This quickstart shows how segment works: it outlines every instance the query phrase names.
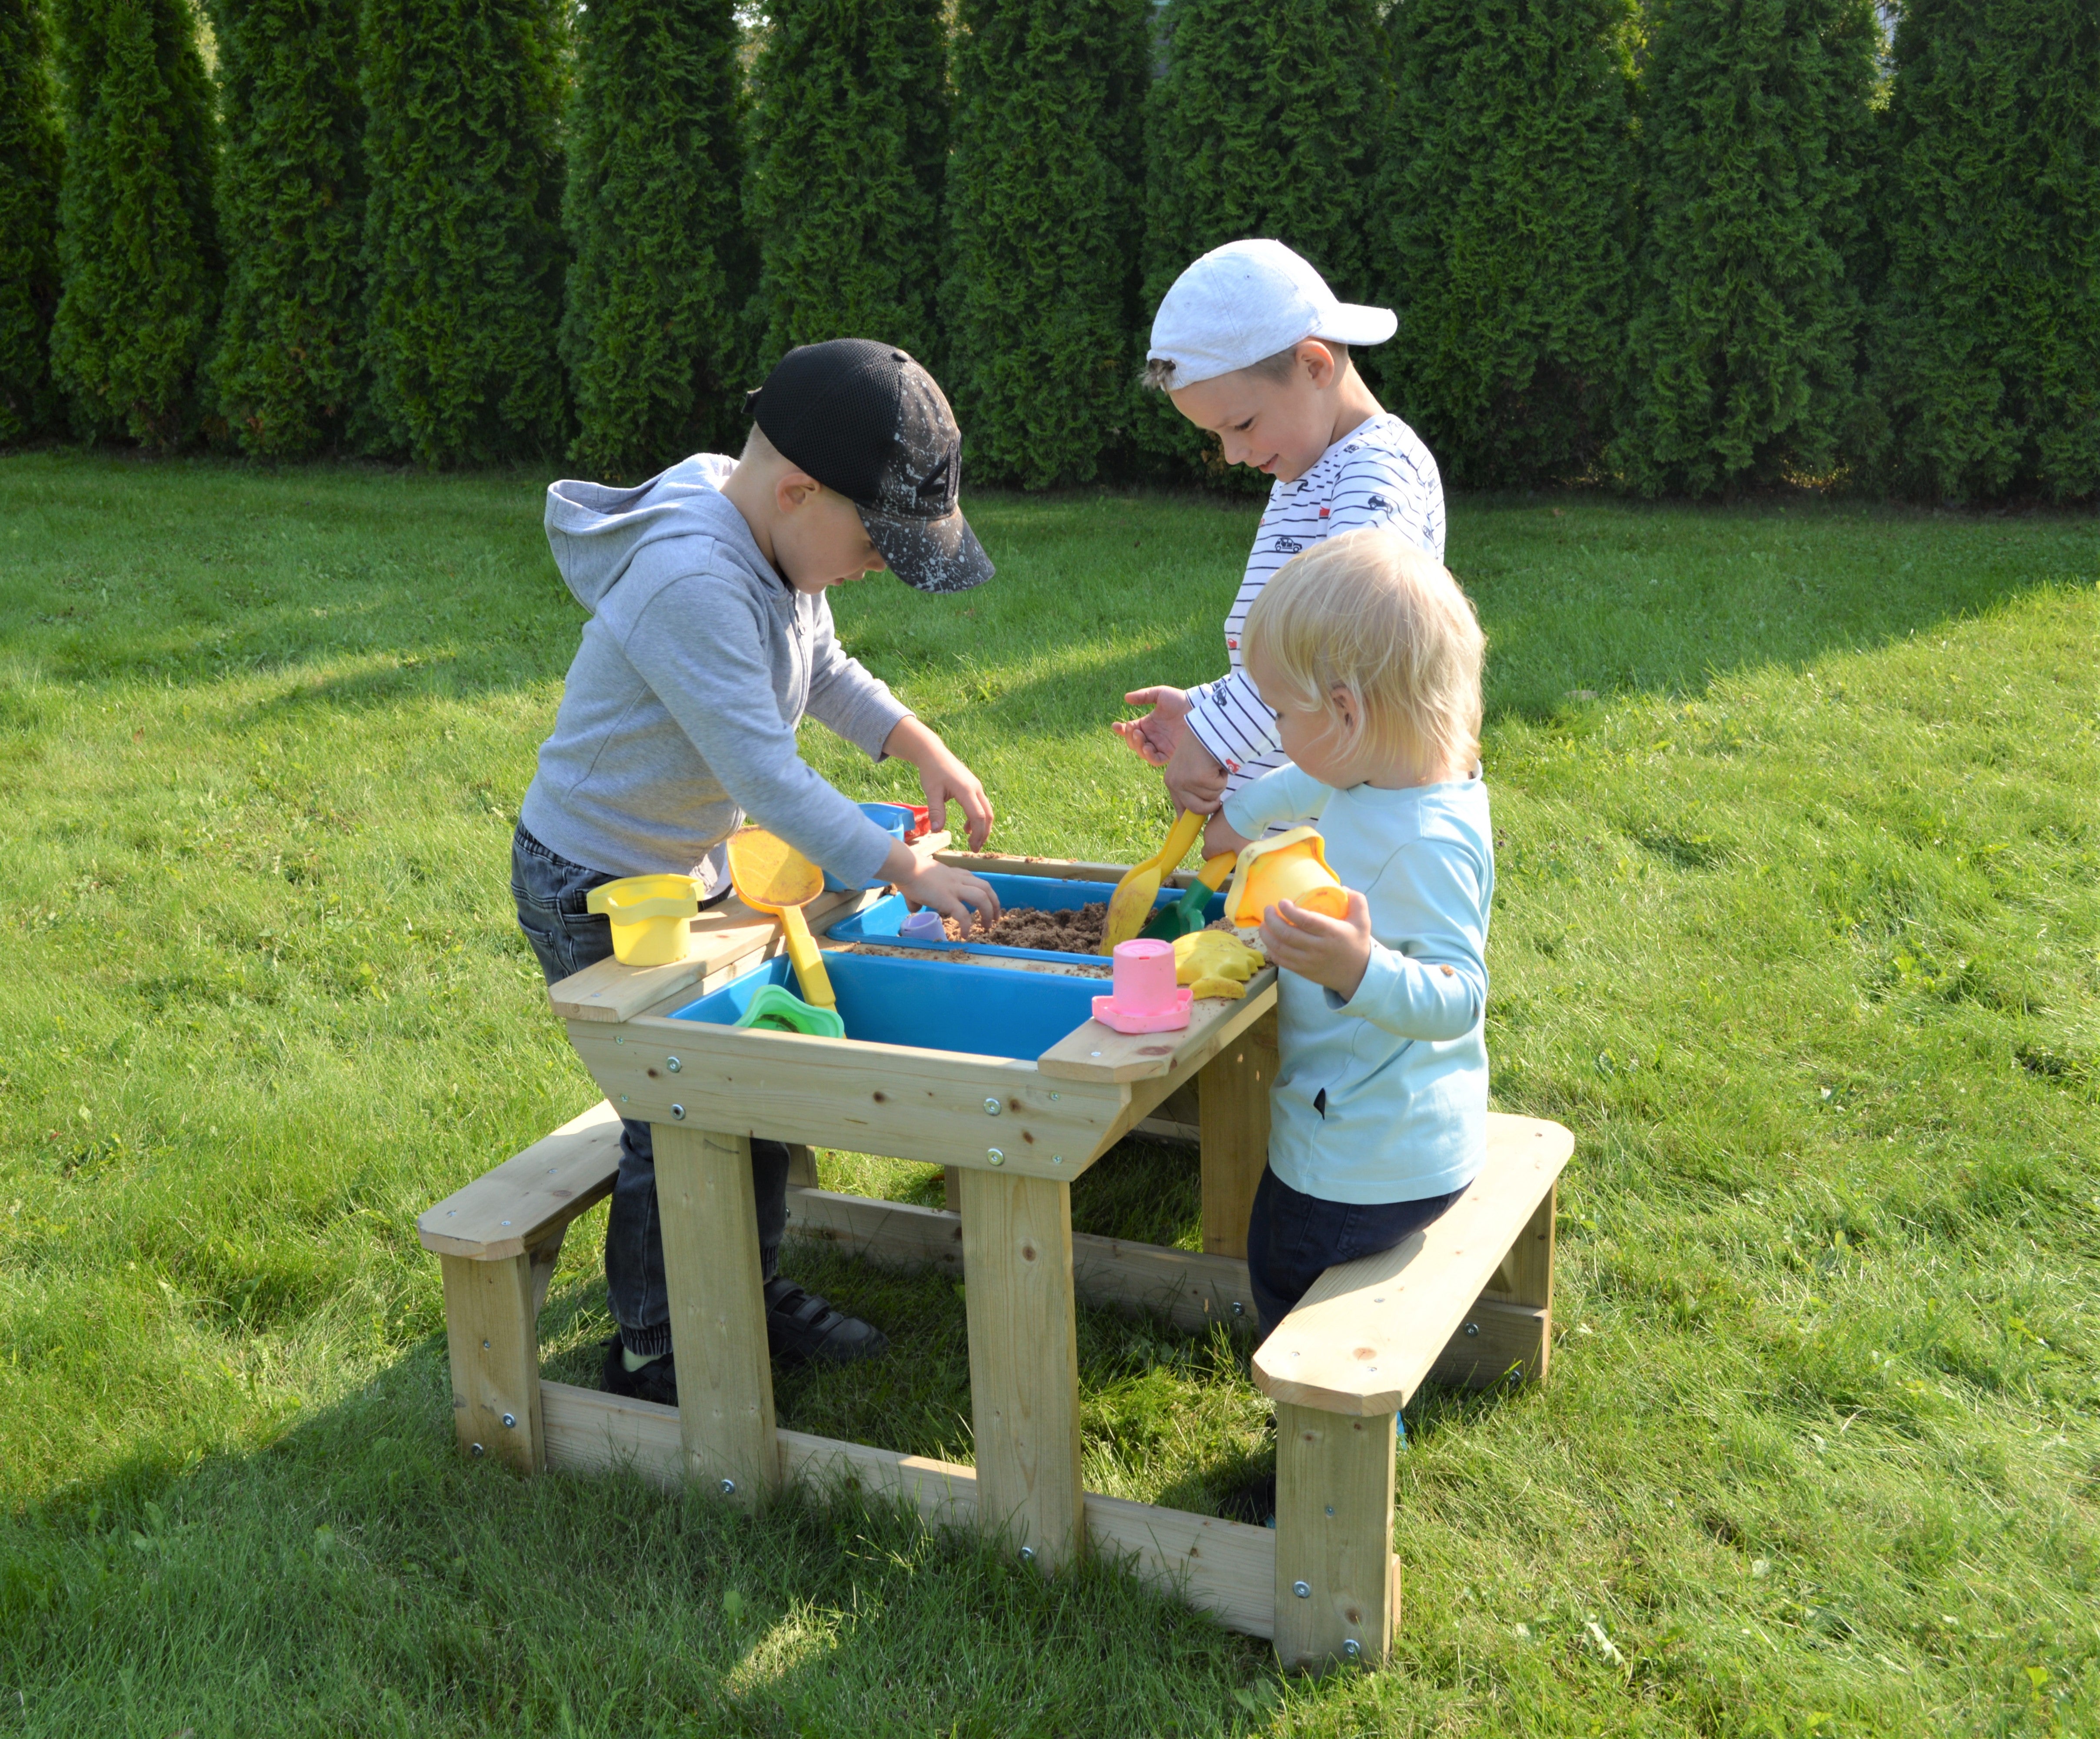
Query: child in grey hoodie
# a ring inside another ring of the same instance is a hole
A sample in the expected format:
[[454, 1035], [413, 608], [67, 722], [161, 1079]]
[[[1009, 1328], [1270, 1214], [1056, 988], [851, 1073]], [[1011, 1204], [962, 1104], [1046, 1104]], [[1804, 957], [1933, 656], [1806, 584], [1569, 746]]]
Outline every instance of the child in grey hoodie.
[[[729, 892], [724, 843], [748, 814], [850, 885], [881, 879], [946, 916], [997, 916], [997, 899], [982, 879], [898, 843], [800, 759], [795, 730], [806, 712], [871, 755], [911, 760], [937, 823], [951, 799], [962, 808], [973, 848], [982, 845], [994, 816], [981, 783], [938, 738], [839, 646], [825, 594], [831, 586], [886, 567], [922, 591], [960, 591], [990, 579], [993, 568], [957, 508], [960, 435], [938, 385], [902, 351], [862, 340], [840, 340], [791, 351], [750, 400], [757, 422], [740, 460], [699, 454], [631, 490], [566, 480], [549, 487], [545, 527], [562, 576], [589, 616], [514, 840], [513, 889], [520, 923], [551, 983], [611, 953], [608, 922], [585, 909], [589, 890], [616, 877], [654, 872], [693, 873], [712, 902]], [[611, 1392], [676, 1404], [649, 1125], [626, 1119], [607, 1231], [607, 1274], [618, 1335], [607, 1344], [603, 1384]], [[871, 1356], [887, 1346], [880, 1333], [776, 1275], [788, 1160], [782, 1143], [754, 1140], [752, 1147], [770, 1339], [777, 1352], [839, 1361]]]

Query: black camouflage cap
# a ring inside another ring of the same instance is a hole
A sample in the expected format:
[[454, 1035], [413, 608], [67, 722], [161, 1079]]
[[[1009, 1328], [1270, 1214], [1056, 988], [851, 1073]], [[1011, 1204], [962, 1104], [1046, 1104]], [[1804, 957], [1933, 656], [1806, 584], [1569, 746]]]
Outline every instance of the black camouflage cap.
[[990, 579], [995, 569], [958, 508], [960, 436], [946, 399], [929, 373], [901, 348], [862, 339], [840, 339], [792, 350], [747, 400], [747, 408], [777, 452], [821, 483], [854, 501], [870, 537], [889, 567], [909, 585], [931, 594], [965, 590]]

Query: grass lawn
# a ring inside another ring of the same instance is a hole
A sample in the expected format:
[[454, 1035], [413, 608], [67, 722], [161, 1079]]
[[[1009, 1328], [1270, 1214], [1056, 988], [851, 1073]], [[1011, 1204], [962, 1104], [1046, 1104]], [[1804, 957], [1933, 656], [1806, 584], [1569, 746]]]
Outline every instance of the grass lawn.
[[[540, 536], [536, 477], [428, 478], [24, 455], [0, 468], [0, 1735], [444, 1734], [2067, 1734], [2100, 1731], [2100, 533], [2092, 518], [1955, 518], [1816, 506], [1699, 511], [1586, 501], [1456, 505], [1449, 553], [1490, 635], [1489, 773], [1500, 850], [1489, 1035], [1499, 1107], [1567, 1121], [1578, 1143], [1561, 1195], [1559, 1347], [1550, 1384], [1493, 1398], [1424, 1391], [1399, 1467], [1404, 1620], [1389, 1671], [1286, 1679], [1266, 1652], [1096, 1566], [1051, 1584], [891, 1515], [787, 1501], [757, 1521], [622, 1481], [519, 1481], [453, 1452], [437, 1266], [416, 1243], [415, 1214], [596, 1096], [552, 1019], [508, 907], [507, 841], [578, 631]], [[1169, 819], [1159, 784], [1105, 730], [1127, 686], [1212, 675], [1252, 508], [1110, 496], [975, 504], [999, 580], [946, 599], [877, 580], [837, 596], [842, 633], [986, 779], [1008, 849], [1129, 860]], [[1190, 1508], [1208, 1506], [1265, 1453], [1246, 1344], [1086, 1313], [1080, 1347], [1089, 1486]], [[783, 1423], [968, 1460], [967, 1366], [955, 1289], [802, 1258], [800, 1273], [889, 1330], [897, 1353], [875, 1370], [781, 1376]], [[1074, 1187], [1078, 1229], [1195, 1242], [1193, 1161], [1132, 1144]], [[550, 1374], [584, 1378], [605, 1323], [596, 1214], [571, 1235], [549, 1305]], [[827, 1184], [929, 1200], [927, 1168], [827, 1153]], [[906, 790], [813, 727], [811, 757], [856, 795]]]

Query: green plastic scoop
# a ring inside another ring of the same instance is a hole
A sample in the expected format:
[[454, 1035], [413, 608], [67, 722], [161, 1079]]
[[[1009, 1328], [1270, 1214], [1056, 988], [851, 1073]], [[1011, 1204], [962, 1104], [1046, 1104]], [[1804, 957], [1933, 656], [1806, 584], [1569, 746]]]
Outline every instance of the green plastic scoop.
[[1140, 938], [1170, 941], [1204, 928], [1204, 909], [1211, 896], [1230, 874], [1237, 860], [1235, 853], [1221, 853], [1206, 861], [1195, 881], [1179, 901], [1158, 910], [1140, 932]]

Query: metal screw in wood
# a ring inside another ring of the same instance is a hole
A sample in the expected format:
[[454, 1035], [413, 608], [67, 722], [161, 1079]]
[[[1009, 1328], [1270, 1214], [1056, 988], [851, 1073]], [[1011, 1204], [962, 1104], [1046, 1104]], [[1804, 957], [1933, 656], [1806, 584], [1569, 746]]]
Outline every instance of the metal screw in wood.
[[1295, 1581], [1292, 1586], [1294, 1595], [1301, 1599], [1309, 1599], [1311, 1591], [1309, 1584], [1305, 1580]]

